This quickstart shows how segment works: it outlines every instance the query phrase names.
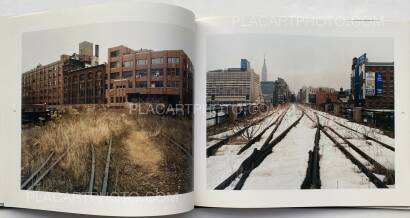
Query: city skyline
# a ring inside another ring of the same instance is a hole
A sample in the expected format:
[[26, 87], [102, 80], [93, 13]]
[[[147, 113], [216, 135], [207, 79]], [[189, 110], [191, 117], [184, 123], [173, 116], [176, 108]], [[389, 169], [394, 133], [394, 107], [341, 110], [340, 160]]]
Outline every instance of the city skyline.
[[[297, 93], [298, 90], [304, 86], [321, 87], [328, 87], [338, 89], [342, 87], [345, 89], [350, 87], [350, 78], [352, 59], [366, 52], [370, 61], [375, 62], [393, 62], [393, 39], [387, 38], [362, 38], [340, 37], [299, 36], [291, 35], [256, 35], [221, 35], [208, 37], [207, 54], [207, 71], [217, 69], [233, 67], [239, 67], [239, 58], [245, 58], [249, 60], [253, 69], [262, 77], [262, 69], [265, 57], [266, 61], [268, 81], [274, 81], [279, 77], [284, 78], [289, 85], [292, 92]], [[324, 76], [331, 72], [331, 76]], [[305, 76], [309, 73], [309, 77]]]

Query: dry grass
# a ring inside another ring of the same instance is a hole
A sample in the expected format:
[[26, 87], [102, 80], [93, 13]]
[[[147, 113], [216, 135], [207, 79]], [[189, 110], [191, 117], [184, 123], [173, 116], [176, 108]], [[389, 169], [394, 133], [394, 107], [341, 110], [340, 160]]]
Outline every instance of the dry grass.
[[[179, 142], [186, 145], [188, 150], [191, 150], [192, 140], [192, 120], [188, 118], [175, 118], [155, 116], [134, 116], [127, 113], [127, 111], [115, 110], [111, 111], [84, 111], [66, 114], [61, 118], [48, 122], [45, 126], [23, 129], [22, 140], [22, 176], [27, 176], [37, 168], [47, 157], [52, 151], [61, 156], [68, 148], [70, 150], [58, 165], [44, 180], [37, 190], [68, 192], [81, 192], [86, 190], [90, 174], [91, 150], [91, 145], [95, 145], [96, 153], [96, 192], [101, 184], [108, 146], [107, 142], [112, 136], [113, 140], [112, 163], [110, 172], [109, 189], [115, 191], [137, 192], [143, 194], [154, 190], [164, 192], [186, 192], [191, 190], [191, 163], [184, 160], [182, 155], [165, 140], [162, 134], [167, 134]], [[176, 184], [166, 186], [167, 182]]]
[[132, 124], [126, 117], [125, 114], [118, 116], [109, 112], [95, 112], [93, 113], [86, 113], [73, 116], [71, 115], [55, 121], [50, 122], [46, 125], [42, 127], [35, 127], [32, 132], [31, 144], [39, 145], [35, 148], [39, 151], [41, 156], [48, 155], [52, 150], [58, 155], [64, 153], [69, 147], [70, 151], [60, 163], [60, 165], [63, 169], [68, 170], [74, 175], [76, 179], [81, 178], [86, 170], [87, 164], [84, 164], [84, 160], [87, 160], [89, 155], [89, 146], [92, 144], [98, 146], [104, 146], [111, 136], [114, 137], [119, 136], [127, 131]]
[[159, 148], [155, 144], [152, 138], [147, 131], [134, 131], [125, 138], [124, 143], [127, 147], [129, 151], [130, 160], [135, 164], [139, 165], [143, 168], [150, 173], [154, 173], [158, 170], [160, 161], [162, 160], [163, 156]]

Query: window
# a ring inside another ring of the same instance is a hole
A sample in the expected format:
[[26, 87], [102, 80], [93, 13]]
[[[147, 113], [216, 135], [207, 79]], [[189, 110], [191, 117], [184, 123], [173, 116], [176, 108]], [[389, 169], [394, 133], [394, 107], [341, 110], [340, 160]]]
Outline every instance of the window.
[[179, 76], [180, 74], [180, 69], [178, 68], [168, 68], [167, 71], [167, 75], [170, 76]]
[[177, 57], [169, 57], [168, 59], [168, 63], [173, 64], [179, 64], [179, 58]]
[[164, 71], [162, 70], [164, 69], [151, 69], [151, 75], [152, 77], [156, 77], [163, 76]]
[[110, 73], [110, 79], [118, 79], [119, 77], [119, 73], [117, 72], [113, 73]]
[[125, 68], [131, 68], [133, 65], [132, 61], [124, 61], [122, 66]]
[[170, 87], [179, 87], [179, 81], [167, 81], [167, 86]]
[[135, 85], [137, 87], [135, 88], [140, 88], [147, 87], [147, 82], [145, 81], [137, 81]]
[[145, 70], [137, 70], [136, 73], [136, 77], [141, 78], [141, 77], [145, 77], [147, 75], [147, 71]]
[[163, 81], [154, 81], [152, 82], [151, 83], [151, 87], [154, 88], [159, 87], [163, 87]]
[[164, 58], [160, 57], [161, 58], [152, 58], [151, 60], [151, 64], [163, 64], [164, 62]]
[[120, 66], [120, 64], [117, 60], [116, 62], [111, 62], [110, 65], [111, 68], [116, 68]]
[[120, 50], [115, 50], [117, 51], [112, 51], [110, 54], [111, 57], [116, 57], [120, 55]]
[[128, 88], [133, 88], [133, 82], [132, 81], [128, 81]]
[[125, 71], [123, 72], [122, 73], [122, 78], [128, 78], [133, 76], [133, 72], [131, 71]]
[[137, 65], [146, 65], [147, 64], [147, 60], [145, 59], [139, 59], [136, 61]]

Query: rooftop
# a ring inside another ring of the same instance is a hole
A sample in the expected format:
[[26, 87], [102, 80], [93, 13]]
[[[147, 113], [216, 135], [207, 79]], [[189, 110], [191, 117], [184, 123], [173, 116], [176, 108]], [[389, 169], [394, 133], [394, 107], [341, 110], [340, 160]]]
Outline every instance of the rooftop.
[[367, 61], [366, 66], [394, 66], [394, 62], [368, 62]]

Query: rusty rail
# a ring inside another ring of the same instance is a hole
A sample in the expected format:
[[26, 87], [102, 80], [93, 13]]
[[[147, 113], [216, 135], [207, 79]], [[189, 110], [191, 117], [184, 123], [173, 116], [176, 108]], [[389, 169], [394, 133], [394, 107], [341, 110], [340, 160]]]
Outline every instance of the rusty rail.
[[264, 144], [268, 144], [273, 137], [273, 133], [274, 134], [281, 123], [287, 111], [286, 109], [280, 116], [276, 118], [274, 122], [267, 127], [260, 133], [255, 137], [248, 141], [237, 153], [237, 155], [240, 155], [242, 153], [255, 143], [260, 140], [263, 134], [270, 128], [274, 125], [276, 124], [275, 128], [272, 131], [268, 137]]
[[26, 189], [30, 190], [34, 189], [37, 184], [55, 167], [59, 162], [63, 159], [70, 149], [71, 148], [68, 148], [49, 166], [48, 167], [34, 182], [33, 184]]
[[21, 186], [21, 189], [25, 189], [26, 187], [38, 174], [48, 163], [52, 158], [54, 156], [54, 152], [51, 152], [49, 156], [47, 158], [37, 169], [37, 170], [30, 175], [29, 178], [24, 181]]
[[306, 173], [306, 176], [301, 186], [301, 189], [320, 189], [321, 187], [320, 172], [320, 167], [319, 160], [320, 162], [319, 149], [320, 134], [319, 119], [317, 115], [316, 116], [317, 119], [316, 123], [316, 127], [317, 129], [315, 134], [314, 145], [313, 151], [309, 151], [309, 158], [308, 165]]
[[93, 144], [91, 146], [92, 161], [91, 166], [91, 171], [89, 185], [89, 190], [88, 190], [90, 194], [92, 194], [94, 185], [95, 175], [95, 167], [96, 163], [95, 154], [95, 148]]
[[234, 137], [238, 136], [252, 126], [257, 124], [261, 122], [271, 115], [277, 111], [273, 111], [275, 112], [269, 114], [258, 120], [242, 128], [242, 129], [235, 133], [225, 138], [214, 144], [206, 149], [207, 153], [207, 157], [214, 155], [217, 150], [224, 145], [231, 139]]
[[111, 154], [112, 142], [112, 138], [111, 136], [109, 143], [109, 145], [107, 155], [106, 163], [104, 172], [103, 183], [101, 194], [103, 196], [105, 196], [107, 193], [108, 184], [109, 172], [110, 165], [111, 159]]
[[289, 132], [291, 129], [297, 125], [304, 115], [304, 111], [301, 116], [293, 123], [273, 140], [270, 142], [266, 143], [267, 139], [265, 142], [267, 146], [262, 146], [259, 151], [256, 147], [248, 158], [243, 161], [237, 170], [226, 179], [219, 184], [219, 185], [215, 187], [215, 190], [222, 190], [231, 185], [231, 184], [235, 179], [239, 178], [239, 181], [235, 184], [234, 190], [240, 190], [243, 186], [246, 180], [254, 169], [259, 166], [262, 162], [268, 155], [272, 153], [274, 146], [278, 144]]
[[365, 139], [373, 141], [388, 149], [392, 151], [395, 151], [395, 148], [385, 143], [378, 140], [359, 131], [345, 125], [324, 115], [320, 114], [319, 115], [324, 118], [330, 120], [334, 122], [340, 126], [344, 127], [345, 128], [355, 132], [363, 136]]

